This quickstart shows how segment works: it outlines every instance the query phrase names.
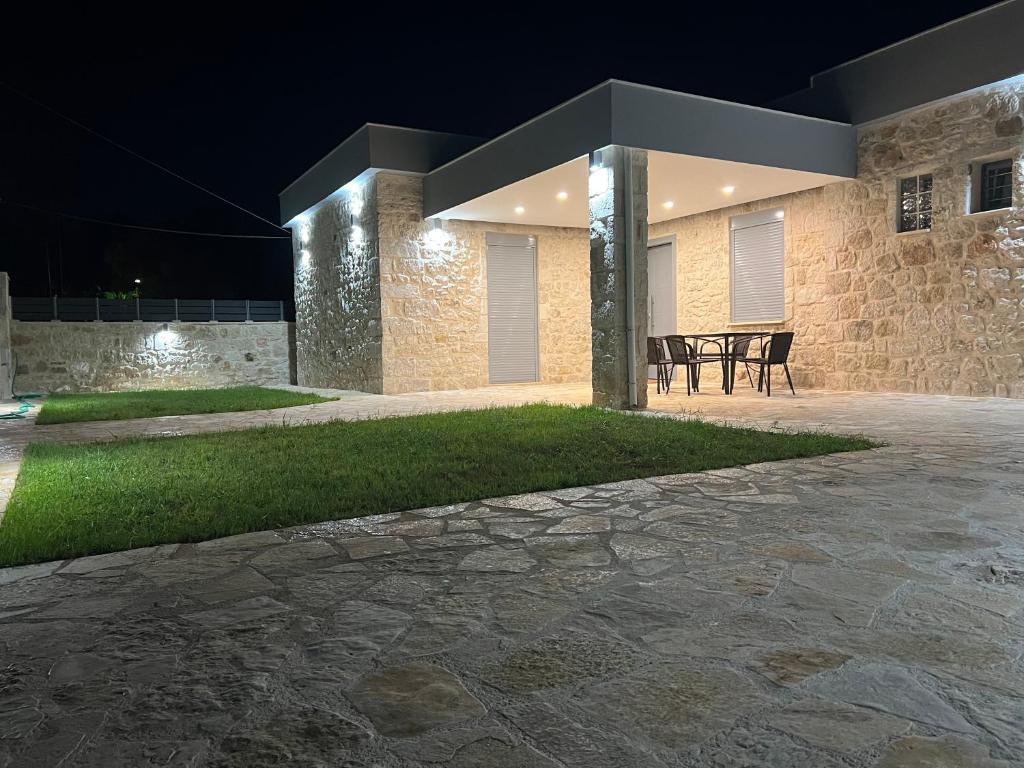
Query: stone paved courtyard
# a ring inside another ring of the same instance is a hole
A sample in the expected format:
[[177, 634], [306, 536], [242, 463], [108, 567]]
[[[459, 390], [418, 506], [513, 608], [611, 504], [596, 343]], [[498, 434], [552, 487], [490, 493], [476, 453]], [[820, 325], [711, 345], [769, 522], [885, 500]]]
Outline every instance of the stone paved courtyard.
[[[0, 766], [515, 766], [987, 767], [1024, 765], [1024, 447], [1024, 401], [815, 393], [764, 399], [738, 389], [738, 395], [652, 396], [652, 408], [769, 426], [818, 426], [869, 434], [890, 444], [871, 451], [498, 499], [374, 518], [260, 533], [192, 545], [160, 547], [0, 571]], [[496, 394], [446, 395], [469, 405]], [[570, 387], [550, 399], [573, 398]]]

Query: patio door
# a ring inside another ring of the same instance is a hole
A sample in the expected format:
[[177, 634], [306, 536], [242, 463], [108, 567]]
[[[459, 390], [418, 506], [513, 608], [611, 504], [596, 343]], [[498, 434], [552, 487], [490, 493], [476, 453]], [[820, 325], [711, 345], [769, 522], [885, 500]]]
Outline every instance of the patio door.
[[[648, 250], [648, 336], [665, 336], [677, 333], [677, 308], [675, 250], [673, 241], [654, 244]], [[648, 378], [656, 378], [655, 366], [649, 366]]]
[[538, 304], [537, 287], [536, 238], [531, 236], [487, 233], [486, 273], [488, 305], [488, 343], [489, 381], [493, 384], [539, 381]]

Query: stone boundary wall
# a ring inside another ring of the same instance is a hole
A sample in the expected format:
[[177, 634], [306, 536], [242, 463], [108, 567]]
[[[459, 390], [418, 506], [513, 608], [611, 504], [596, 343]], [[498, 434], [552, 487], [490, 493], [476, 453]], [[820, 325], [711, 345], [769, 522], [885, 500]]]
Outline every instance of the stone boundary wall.
[[12, 305], [9, 290], [9, 275], [5, 272], [0, 272], [0, 400], [10, 399], [12, 395], [12, 382], [13, 370], [11, 354], [11, 343], [10, 332]]
[[[1024, 84], [1001, 85], [859, 128], [859, 174], [856, 180], [651, 225], [650, 238], [675, 235], [677, 252], [678, 326], [681, 333], [731, 329], [730, 310], [729, 218], [738, 214], [780, 207], [785, 211], [786, 321], [776, 327], [795, 331], [792, 366], [797, 386], [840, 390], [913, 392], [935, 394], [1024, 397], [1024, 174], [1021, 157], [1024, 146]], [[1008, 210], [968, 215], [969, 164], [1006, 155], [1014, 159], [1014, 207]], [[901, 234], [896, 232], [898, 179], [924, 173], [933, 174], [933, 224], [930, 231]]]
[[154, 389], [199, 388], [244, 385], [279, 385], [294, 382], [292, 367], [294, 337], [293, 324], [286, 322], [250, 323], [64, 322], [31, 322], [11, 321], [11, 339], [16, 368], [15, 384], [17, 392], [88, 392]]

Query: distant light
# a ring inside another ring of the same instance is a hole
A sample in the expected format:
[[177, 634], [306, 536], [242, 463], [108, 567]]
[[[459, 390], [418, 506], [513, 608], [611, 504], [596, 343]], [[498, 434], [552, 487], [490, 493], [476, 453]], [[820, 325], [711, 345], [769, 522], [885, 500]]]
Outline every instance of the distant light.
[[523, 206], [519, 205], [514, 208], [514, 212], [518, 215], [520, 215], [524, 214], [526, 210]]
[[732, 195], [735, 190], [735, 186], [731, 185], [728, 185], [721, 188], [722, 193], [726, 195]]
[[662, 203], [662, 207], [667, 210], [671, 210], [674, 206], [674, 201], [670, 200], [669, 200]]
[[134, 281], [135, 284], [141, 284], [142, 281], [141, 278], [135, 278]]
[[560, 201], [564, 201], [568, 199], [568, 193], [565, 191], [561, 191], [557, 193], [556, 198]]

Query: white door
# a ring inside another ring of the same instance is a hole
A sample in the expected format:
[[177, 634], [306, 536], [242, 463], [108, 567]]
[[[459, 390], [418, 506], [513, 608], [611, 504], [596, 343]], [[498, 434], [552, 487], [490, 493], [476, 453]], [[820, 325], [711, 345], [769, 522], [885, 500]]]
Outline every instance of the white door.
[[[663, 243], [648, 248], [648, 296], [649, 308], [648, 321], [649, 325], [648, 336], [665, 336], [677, 333], [677, 306], [675, 256], [673, 245], [669, 243]], [[656, 378], [655, 367], [649, 366], [649, 378]]]
[[488, 305], [488, 338], [489, 380], [491, 384], [539, 381], [539, 361], [536, 239], [532, 236], [487, 233], [487, 255], [486, 270]]

